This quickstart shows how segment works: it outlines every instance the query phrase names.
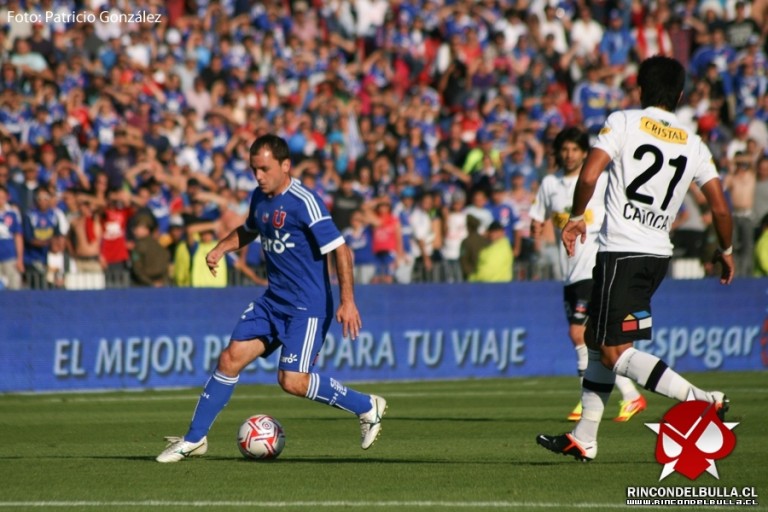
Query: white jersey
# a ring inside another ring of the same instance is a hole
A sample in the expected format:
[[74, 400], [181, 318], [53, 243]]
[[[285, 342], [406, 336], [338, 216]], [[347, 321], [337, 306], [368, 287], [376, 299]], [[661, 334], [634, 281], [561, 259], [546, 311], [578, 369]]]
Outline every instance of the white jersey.
[[574, 257], [568, 257], [564, 247], [560, 242], [561, 230], [567, 224], [572, 208], [575, 187], [578, 179], [578, 173], [567, 177], [561, 173], [546, 176], [542, 181], [535, 200], [531, 207], [529, 212], [531, 219], [540, 222], [551, 217], [555, 230], [561, 272], [566, 286], [583, 280], [592, 279], [592, 270], [594, 266], [598, 249], [597, 238], [605, 217], [604, 198], [606, 188], [608, 181], [608, 174], [604, 172], [598, 179], [594, 193], [584, 213], [584, 219], [587, 225], [587, 237], [585, 243], [577, 242]]
[[628, 110], [612, 113], [601, 130], [594, 147], [605, 151], [612, 159], [606, 196], [606, 218], [598, 239], [600, 252], [630, 252], [671, 256], [673, 247], [669, 237], [670, 229], [692, 180], [700, 187], [711, 180], [719, 177], [710, 151], [698, 135], [679, 121], [675, 114], [655, 107], [650, 107], [642, 110]]

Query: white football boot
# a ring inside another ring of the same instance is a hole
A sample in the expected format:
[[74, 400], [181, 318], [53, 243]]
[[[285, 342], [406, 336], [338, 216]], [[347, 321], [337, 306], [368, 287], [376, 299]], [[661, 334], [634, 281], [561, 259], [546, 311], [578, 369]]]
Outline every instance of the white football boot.
[[362, 449], [368, 449], [375, 442], [379, 435], [381, 430], [381, 421], [383, 416], [386, 412], [387, 406], [387, 401], [382, 397], [375, 395], [371, 395], [371, 400], [372, 408], [367, 412], [359, 415], [359, 419], [361, 431], [361, 443]]
[[156, 457], [156, 462], [165, 463], [178, 462], [188, 457], [197, 456], [201, 456], [206, 453], [208, 448], [207, 437], [203, 437], [199, 442], [195, 443], [185, 441], [183, 437], [168, 436], [164, 438], [168, 443], [167, 447], [161, 454]]

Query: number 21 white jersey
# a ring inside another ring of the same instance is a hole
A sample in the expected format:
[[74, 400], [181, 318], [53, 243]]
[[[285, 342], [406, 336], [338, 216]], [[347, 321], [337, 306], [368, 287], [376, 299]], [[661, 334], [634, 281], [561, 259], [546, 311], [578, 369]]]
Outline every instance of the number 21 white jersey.
[[642, 109], [619, 111], [610, 115], [600, 133], [594, 147], [605, 151], [612, 159], [606, 196], [606, 217], [598, 239], [601, 252], [631, 252], [671, 256], [673, 247], [669, 235], [670, 229], [692, 180], [700, 187], [712, 179], [719, 177], [710, 151], [698, 135], [684, 127], [673, 113], [654, 107]]

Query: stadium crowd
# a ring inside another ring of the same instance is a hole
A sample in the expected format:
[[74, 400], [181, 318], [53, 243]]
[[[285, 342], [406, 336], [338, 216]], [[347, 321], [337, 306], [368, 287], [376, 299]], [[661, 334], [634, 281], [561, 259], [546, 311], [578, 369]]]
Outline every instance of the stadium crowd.
[[[675, 56], [691, 73], [679, 119], [703, 136], [713, 152], [733, 208], [738, 276], [768, 275], [768, 2], [732, 0], [643, 1], [523, 0], [280, 0], [9, 0], [0, 12], [0, 288], [90, 288], [136, 286], [220, 286], [263, 282], [263, 255], [257, 244], [247, 247], [214, 278], [206, 269], [205, 254], [217, 239], [242, 223], [255, 182], [247, 161], [250, 143], [259, 135], [272, 132], [285, 138], [291, 148], [295, 177], [322, 196], [354, 252], [358, 283], [492, 281], [559, 278], [552, 226], [540, 239], [532, 240], [527, 213], [542, 177], [558, 170], [551, 142], [565, 126], [579, 126], [594, 136], [610, 111], [639, 105], [635, 75], [638, 63], [649, 55]], [[700, 277], [710, 274], [708, 257], [715, 242], [701, 193], [691, 188], [673, 227], [676, 253], [671, 272], [677, 277]]]

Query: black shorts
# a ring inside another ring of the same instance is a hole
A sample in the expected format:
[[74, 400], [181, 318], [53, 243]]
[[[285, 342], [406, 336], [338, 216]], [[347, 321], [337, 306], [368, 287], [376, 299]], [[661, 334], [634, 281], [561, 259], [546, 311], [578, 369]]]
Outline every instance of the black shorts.
[[587, 279], [565, 286], [563, 294], [565, 311], [569, 325], [586, 325], [587, 320], [588, 306], [591, 298], [593, 287], [593, 279]]
[[594, 287], [589, 307], [589, 319], [585, 336], [588, 344], [594, 347], [602, 345], [613, 346], [621, 345], [641, 339], [651, 339], [652, 333], [651, 298], [667, 273], [670, 257], [635, 253], [599, 252], [593, 272]]

